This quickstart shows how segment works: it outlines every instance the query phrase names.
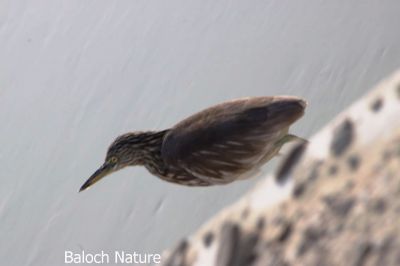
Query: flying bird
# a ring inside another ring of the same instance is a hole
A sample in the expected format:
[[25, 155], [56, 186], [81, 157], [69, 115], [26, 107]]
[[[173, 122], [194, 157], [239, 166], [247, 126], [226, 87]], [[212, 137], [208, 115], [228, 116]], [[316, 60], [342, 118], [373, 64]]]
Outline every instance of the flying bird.
[[207, 186], [225, 184], [238, 180], [251, 177], [267, 162], [278, 153], [284, 143], [299, 139], [303, 139], [288, 133], [289, 127], [304, 114], [306, 103], [302, 98], [291, 96], [272, 96], [270, 97], [250, 97], [225, 102], [208, 108], [185, 119], [169, 129], [158, 131], [130, 132], [117, 137], [109, 147], [103, 164], [82, 186], [79, 191], [85, 190], [104, 177], [127, 166], [143, 166], [152, 174], [166, 181], [187, 186]]

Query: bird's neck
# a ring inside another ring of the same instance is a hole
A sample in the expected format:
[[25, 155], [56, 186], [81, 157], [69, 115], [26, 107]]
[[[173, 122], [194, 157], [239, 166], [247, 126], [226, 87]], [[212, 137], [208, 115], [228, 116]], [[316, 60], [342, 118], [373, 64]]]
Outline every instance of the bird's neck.
[[141, 133], [139, 137], [140, 139], [140, 153], [141, 151], [140, 158], [141, 158], [138, 162], [138, 164], [143, 166], [148, 169], [151, 173], [157, 176], [163, 176], [166, 174], [167, 168], [161, 156], [161, 150], [163, 141], [165, 134], [170, 130], [166, 130], [162, 131], [156, 131], [158, 132], [153, 131], [145, 132]]
[[163, 139], [168, 130], [163, 130], [165, 131], [149, 131], [141, 133], [140, 135], [135, 138], [137, 138], [139, 143], [140, 143], [140, 150], [142, 159], [138, 162], [142, 165], [146, 166], [150, 163], [151, 163], [155, 160], [161, 159], [161, 150]]

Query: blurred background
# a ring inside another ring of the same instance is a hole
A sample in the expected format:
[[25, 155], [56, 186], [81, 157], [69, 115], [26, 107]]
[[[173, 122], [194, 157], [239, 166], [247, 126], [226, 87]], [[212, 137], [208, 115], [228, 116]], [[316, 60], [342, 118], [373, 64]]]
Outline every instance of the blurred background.
[[[103, 161], [107, 147], [117, 136], [128, 131], [164, 129], [193, 113], [211, 105], [237, 97], [286, 94], [304, 97], [310, 102], [306, 114], [293, 128], [291, 132], [306, 138], [310, 136], [337, 114], [400, 65], [400, 1], [323, 1], [319, 0], [299, 1], [238, 1], [234, 0], [210, 1], [100, 1], [2, 0], [0, 6], [0, 213], [0, 260], [2, 265], [63, 265], [65, 250], [94, 252], [119, 250], [158, 253], [192, 232], [219, 210], [236, 199], [256, 183], [255, 179], [218, 187], [202, 188], [187, 188], [164, 182], [152, 176], [143, 168], [127, 168], [109, 177], [84, 193], [77, 193], [80, 186]], [[271, 170], [278, 160], [273, 160], [265, 170]]]

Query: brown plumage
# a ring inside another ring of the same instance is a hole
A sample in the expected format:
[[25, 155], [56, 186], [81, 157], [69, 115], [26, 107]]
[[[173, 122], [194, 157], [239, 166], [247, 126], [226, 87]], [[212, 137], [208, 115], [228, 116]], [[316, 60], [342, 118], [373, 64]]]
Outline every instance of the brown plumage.
[[305, 101], [297, 97], [285, 96], [276, 96], [274, 97], [256, 97], [240, 99], [226, 102], [206, 109], [185, 119], [170, 129], [156, 132], [134, 132], [125, 134], [117, 138], [110, 146], [103, 166], [92, 175], [81, 188], [80, 191], [84, 190], [105, 176], [122, 168], [128, 166], [142, 165], [155, 175], [166, 181], [189, 186], [205, 186], [229, 183], [236, 180], [249, 177], [264, 164], [277, 154], [284, 143], [298, 138], [288, 133], [289, 126], [303, 115], [306, 105]]

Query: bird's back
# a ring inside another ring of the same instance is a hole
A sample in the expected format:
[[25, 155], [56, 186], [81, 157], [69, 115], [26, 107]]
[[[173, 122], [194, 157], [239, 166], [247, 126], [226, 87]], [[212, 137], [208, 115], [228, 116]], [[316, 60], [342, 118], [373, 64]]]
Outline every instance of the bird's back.
[[305, 103], [301, 98], [285, 96], [276, 96], [274, 97], [256, 97], [240, 99], [227, 102], [208, 108], [187, 118], [176, 125], [167, 133], [164, 139], [161, 152], [164, 160], [170, 164], [179, 165], [194, 175], [202, 177], [210, 177], [219, 180], [225, 175], [233, 177], [249, 170], [260, 160], [265, 157], [265, 153], [269, 151], [274, 143], [287, 134], [288, 127], [304, 114]]

